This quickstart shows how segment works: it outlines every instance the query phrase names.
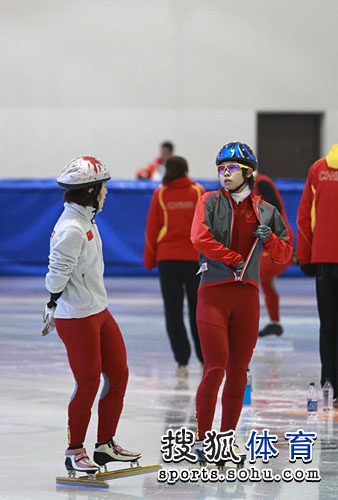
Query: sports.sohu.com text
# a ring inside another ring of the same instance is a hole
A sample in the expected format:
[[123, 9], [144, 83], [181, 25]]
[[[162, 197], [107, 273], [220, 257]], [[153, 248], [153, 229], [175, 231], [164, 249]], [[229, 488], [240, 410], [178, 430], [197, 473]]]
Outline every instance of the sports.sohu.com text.
[[293, 481], [300, 482], [319, 482], [321, 478], [319, 470], [315, 468], [311, 469], [296, 469], [286, 468], [282, 470], [280, 474], [274, 473], [272, 469], [267, 468], [259, 469], [252, 465], [251, 467], [243, 469], [230, 468], [225, 470], [209, 469], [205, 467], [188, 469], [184, 468], [180, 469], [174, 468], [163, 469], [159, 470], [157, 478], [159, 482], [165, 482], [169, 484], [174, 484], [179, 481], [184, 482], [196, 482], [200, 479], [203, 482], [233, 482], [237, 480], [243, 482], [274, 482], [281, 482], [279, 481], [289, 482]]

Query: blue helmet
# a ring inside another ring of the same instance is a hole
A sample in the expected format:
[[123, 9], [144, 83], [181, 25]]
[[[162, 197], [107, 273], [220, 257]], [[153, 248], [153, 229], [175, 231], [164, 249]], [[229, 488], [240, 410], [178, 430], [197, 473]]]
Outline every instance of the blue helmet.
[[254, 152], [251, 147], [244, 143], [238, 142], [231, 142], [223, 146], [219, 152], [216, 158], [216, 164], [217, 166], [225, 162], [237, 162], [250, 167], [256, 170], [258, 163], [256, 156]]

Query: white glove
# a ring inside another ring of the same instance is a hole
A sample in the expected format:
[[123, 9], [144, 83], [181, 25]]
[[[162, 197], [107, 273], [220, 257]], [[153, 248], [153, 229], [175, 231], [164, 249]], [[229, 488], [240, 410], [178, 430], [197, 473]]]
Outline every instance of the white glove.
[[46, 304], [43, 316], [43, 320], [44, 324], [40, 332], [41, 336], [45, 336], [48, 334], [55, 328], [54, 315], [56, 307], [56, 303], [55, 305], [51, 305], [54, 303], [49, 303], [47, 304]]

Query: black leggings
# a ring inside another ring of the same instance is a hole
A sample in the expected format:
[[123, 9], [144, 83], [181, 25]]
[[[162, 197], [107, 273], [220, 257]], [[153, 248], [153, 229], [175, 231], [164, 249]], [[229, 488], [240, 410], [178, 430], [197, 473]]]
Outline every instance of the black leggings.
[[316, 286], [317, 300], [320, 323], [320, 354], [322, 366], [321, 377], [321, 385], [323, 386], [328, 377], [334, 389], [334, 398], [338, 397], [338, 263], [320, 263], [316, 265]]
[[161, 288], [164, 304], [165, 311], [166, 327], [172, 349], [176, 362], [180, 365], [187, 365], [190, 357], [191, 351], [183, 316], [184, 290], [186, 293], [188, 304], [190, 328], [194, 343], [196, 355], [201, 362], [203, 362], [196, 320], [197, 292], [199, 284], [199, 278], [196, 274], [199, 268], [198, 262], [192, 261], [170, 260], [158, 261]]

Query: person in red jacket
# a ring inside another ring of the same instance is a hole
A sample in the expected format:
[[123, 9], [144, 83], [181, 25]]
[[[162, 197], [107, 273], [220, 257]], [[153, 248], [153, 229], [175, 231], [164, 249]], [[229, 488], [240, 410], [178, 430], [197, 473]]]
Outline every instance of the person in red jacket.
[[148, 165], [137, 170], [135, 175], [138, 179], [161, 180], [163, 176], [165, 168], [166, 161], [173, 155], [174, 150], [174, 146], [172, 142], [166, 141], [160, 145], [160, 156], [156, 158]]
[[338, 212], [338, 144], [334, 144], [331, 148], [327, 156], [318, 160], [310, 167], [298, 210], [297, 219], [298, 234], [297, 243], [297, 253], [301, 268], [306, 275], [316, 277], [316, 291], [320, 325], [321, 386], [329, 379], [334, 389], [335, 406], [337, 405], [338, 391], [338, 226], [336, 217]]
[[[270, 321], [259, 333], [259, 337], [263, 337], [269, 335], [275, 335], [280, 336], [283, 332], [283, 328], [280, 323], [279, 304], [279, 296], [274, 284], [274, 279], [282, 273], [292, 263], [292, 256], [289, 262], [282, 264], [274, 262], [267, 250], [263, 249], [260, 258], [260, 282], [264, 295], [266, 308], [269, 315]], [[269, 176], [260, 173], [256, 173], [253, 193], [261, 195], [262, 199], [274, 206], [281, 215], [287, 227], [291, 244], [293, 244], [294, 235], [289, 222], [281, 195], [275, 184]]]
[[183, 317], [183, 308], [184, 292], [186, 292], [189, 310], [190, 327], [196, 354], [200, 362], [203, 363], [196, 320], [196, 314], [197, 292], [199, 280], [197, 275], [198, 269], [198, 255], [190, 240], [190, 230], [196, 204], [205, 190], [199, 185], [188, 178], [188, 163], [184, 158], [177, 156], [172, 156], [167, 162], [162, 186], [155, 190], [152, 199], [148, 214], [146, 229], [146, 239], [144, 251], [144, 263], [146, 268], [150, 270], [157, 265], [159, 270], [161, 289], [164, 303], [166, 327], [174, 357], [178, 365], [177, 374], [186, 375], [191, 350]]
[[252, 149], [244, 143], [232, 142], [225, 145], [218, 154], [216, 161], [222, 190], [204, 193], [196, 208], [191, 231], [191, 239], [195, 248], [200, 254], [201, 281], [198, 292], [197, 321], [204, 362], [203, 376], [197, 391], [196, 400], [196, 452], [201, 463], [206, 461], [202, 443], [207, 431], [211, 431], [219, 389], [226, 371], [226, 378], [222, 394], [222, 403], [221, 432], [235, 430], [240, 416], [247, 377], [247, 370], [257, 340], [260, 308], [259, 304], [258, 273], [260, 248], [258, 242], [262, 243], [263, 249], [268, 251], [274, 261], [283, 264], [289, 261], [292, 253], [292, 246], [289, 240], [287, 228], [277, 209], [251, 193], [254, 181], [253, 172], [257, 167], [257, 159]]

